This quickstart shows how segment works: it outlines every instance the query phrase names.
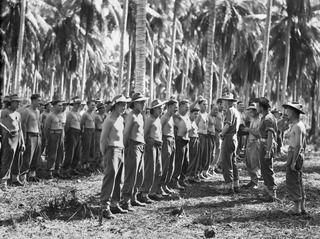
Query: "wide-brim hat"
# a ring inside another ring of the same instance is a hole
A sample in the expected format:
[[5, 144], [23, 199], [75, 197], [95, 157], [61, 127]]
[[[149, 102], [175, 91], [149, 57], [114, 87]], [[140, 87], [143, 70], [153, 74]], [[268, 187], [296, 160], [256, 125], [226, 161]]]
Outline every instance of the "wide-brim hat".
[[286, 108], [291, 108], [297, 111], [302, 114], [305, 114], [304, 110], [303, 112], [303, 108], [302, 104], [300, 104], [296, 102], [292, 102], [292, 103], [283, 104], [283, 107]]
[[200, 108], [198, 104], [195, 105], [195, 106], [190, 109], [191, 114], [192, 113], [198, 111], [200, 111]]
[[103, 102], [98, 102], [96, 106], [97, 110], [98, 110], [105, 107], [105, 104], [101, 103]]
[[10, 94], [10, 102], [14, 101], [18, 101], [19, 102], [23, 100], [16, 94], [12, 94], [11, 96]]
[[63, 103], [63, 100], [59, 99], [52, 99], [52, 101], [50, 103], [53, 105], [55, 105], [59, 103]]
[[257, 106], [256, 103], [251, 103], [247, 109], [248, 110], [257, 110]]
[[131, 102], [139, 102], [148, 100], [148, 98], [143, 96], [141, 93], [137, 93], [133, 94], [133, 95], [131, 99]]
[[162, 101], [158, 99], [154, 99], [156, 100], [153, 100], [151, 104], [150, 109], [152, 109], [163, 106], [166, 102], [167, 101]]
[[118, 95], [114, 97], [112, 101], [113, 104], [122, 103], [127, 103], [131, 101], [131, 99], [129, 98], [127, 98], [123, 95]]
[[166, 103], [167, 105], [178, 104], [178, 102], [175, 96], [171, 96], [169, 100], [166, 101]]
[[220, 99], [222, 100], [235, 102], [238, 100], [234, 99], [234, 95], [231, 93], [227, 93], [223, 95]]
[[79, 97], [73, 97], [70, 102], [70, 105], [79, 104], [81, 104], [82, 101], [81, 100]]
[[277, 109], [274, 109], [270, 112], [273, 114], [277, 114], [275, 113], [282, 114], [282, 112], [281, 111]]

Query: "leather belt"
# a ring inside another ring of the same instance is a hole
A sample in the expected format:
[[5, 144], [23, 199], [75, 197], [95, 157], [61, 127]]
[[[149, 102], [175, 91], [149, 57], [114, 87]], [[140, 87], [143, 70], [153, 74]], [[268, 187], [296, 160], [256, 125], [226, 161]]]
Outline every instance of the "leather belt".
[[27, 135], [33, 137], [39, 137], [40, 135], [40, 133], [31, 132], [27, 132]]
[[54, 130], [50, 129], [49, 132], [53, 134], [58, 134], [62, 133], [62, 129], [58, 129]]

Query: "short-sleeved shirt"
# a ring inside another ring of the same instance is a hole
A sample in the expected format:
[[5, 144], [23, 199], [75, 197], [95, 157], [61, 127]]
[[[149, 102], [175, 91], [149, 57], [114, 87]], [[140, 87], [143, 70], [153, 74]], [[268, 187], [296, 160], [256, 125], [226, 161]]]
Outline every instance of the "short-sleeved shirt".
[[233, 135], [237, 134], [238, 130], [239, 130], [240, 122], [241, 122], [240, 115], [237, 109], [233, 107], [229, 107], [231, 108], [227, 109], [225, 118], [224, 122], [225, 126], [227, 123], [229, 126], [229, 128], [225, 134], [226, 135]]
[[275, 138], [277, 134], [277, 121], [273, 114], [270, 112], [261, 118], [261, 120], [259, 130], [261, 138], [266, 139], [268, 138], [268, 133], [270, 130], [273, 134]]
[[[259, 130], [260, 123], [260, 119], [258, 116], [257, 118], [253, 118], [250, 123], [250, 127], [248, 127], [256, 132], [260, 131]], [[248, 140], [254, 140], [258, 138], [259, 137], [257, 137], [254, 135], [250, 133], [249, 132]]]

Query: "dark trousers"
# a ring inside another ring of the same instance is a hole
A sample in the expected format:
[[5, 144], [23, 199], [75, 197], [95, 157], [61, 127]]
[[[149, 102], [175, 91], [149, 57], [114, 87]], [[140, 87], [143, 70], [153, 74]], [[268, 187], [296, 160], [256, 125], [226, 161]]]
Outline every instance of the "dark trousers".
[[231, 135], [225, 135], [225, 136], [222, 143], [221, 150], [221, 156], [220, 154], [222, 166], [222, 171], [225, 182], [226, 183], [231, 183], [231, 182], [239, 180], [238, 169], [235, 160], [235, 153], [237, 146], [237, 140], [235, 136]]
[[101, 196], [101, 205], [108, 207], [112, 204], [117, 205], [120, 200], [121, 192], [121, 186], [123, 182], [123, 149], [115, 147], [108, 146], [105, 155], [103, 156], [104, 164], [104, 176], [102, 181]]
[[209, 135], [205, 134], [199, 134], [200, 150], [200, 160], [199, 169], [199, 173], [207, 169], [205, 169], [208, 164], [210, 157], [210, 150], [209, 152], [210, 146], [210, 139]]
[[81, 153], [81, 131], [77, 129], [70, 128], [66, 135], [65, 139], [65, 158], [62, 167], [63, 170], [71, 170], [76, 169], [80, 161]]
[[84, 164], [88, 163], [92, 163], [94, 159], [95, 155], [94, 154], [94, 146], [95, 148], [94, 140], [95, 134], [95, 129], [93, 129], [85, 128], [83, 133], [82, 136], [82, 163]]
[[265, 158], [267, 151], [266, 153], [267, 143], [265, 142], [261, 142], [260, 149], [260, 158], [261, 174], [263, 178], [264, 182], [264, 185], [270, 190], [275, 190], [277, 186], [275, 182], [273, 166], [273, 159], [274, 155], [275, 147], [272, 147], [271, 152], [271, 157], [269, 158]]
[[39, 165], [41, 157], [41, 138], [39, 133], [39, 135], [31, 133], [27, 133], [26, 136], [25, 142], [26, 146], [26, 150], [23, 155], [22, 163], [21, 167], [20, 174], [26, 174], [30, 171], [36, 171], [38, 165]]
[[163, 136], [163, 140], [161, 156], [162, 160], [162, 176], [160, 182], [161, 186], [164, 186], [169, 184], [172, 178], [173, 173], [174, 169], [175, 160], [176, 146], [174, 138], [172, 137]]
[[94, 166], [99, 167], [102, 165], [102, 155], [100, 149], [100, 142], [101, 132], [103, 131], [95, 129], [95, 159], [94, 161], [96, 165]]
[[172, 178], [173, 181], [183, 181], [186, 177], [189, 161], [189, 156], [188, 145], [189, 141], [185, 140], [180, 137], [177, 137], [176, 142], [176, 156], [174, 172]]
[[2, 136], [1, 162], [0, 175], [0, 179], [8, 180], [9, 179], [11, 175], [11, 171], [14, 160], [14, 158], [19, 156], [18, 145], [19, 147], [19, 135], [11, 136], [9, 133], [5, 132]]
[[294, 152], [289, 150], [288, 155], [288, 161], [286, 171], [286, 185], [289, 196], [291, 200], [296, 202], [305, 199], [305, 190], [302, 179], [302, 170], [304, 158], [302, 154], [300, 154], [297, 160], [296, 165], [296, 171], [291, 170], [290, 166], [293, 158]]
[[214, 154], [215, 136], [209, 134], [208, 137], [209, 138], [208, 143], [209, 158], [208, 159], [206, 162], [204, 170], [208, 170], [210, 166], [212, 166], [214, 159], [215, 155]]
[[160, 182], [162, 174], [161, 150], [161, 143], [160, 143], [152, 141], [148, 142], [145, 146], [144, 163], [144, 180], [140, 190], [140, 192], [148, 194], [149, 194], [151, 190], [153, 192], [158, 193], [160, 189]]
[[62, 130], [60, 133], [56, 132], [57, 133], [50, 132], [48, 137], [47, 148], [48, 146], [47, 153], [48, 153], [47, 158], [47, 170], [52, 171], [56, 170], [57, 172], [60, 168], [60, 166], [63, 160], [64, 152], [63, 137]]
[[191, 138], [189, 144], [189, 167], [188, 165], [187, 175], [192, 177], [197, 175], [198, 170], [200, 161], [200, 146], [199, 139], [197, 138]]
[[129, 140], [128, 145], [125, 150], [124, 167], [125, 176], [124, 183], [122, 191], [123, 199], [125, 202], [129, 202], [131, 200], [136, 200], [137, 193], [142, 184], [144, 177], [144, 158], [143, 160], [144, 152], [144, 144], [131, 140]]

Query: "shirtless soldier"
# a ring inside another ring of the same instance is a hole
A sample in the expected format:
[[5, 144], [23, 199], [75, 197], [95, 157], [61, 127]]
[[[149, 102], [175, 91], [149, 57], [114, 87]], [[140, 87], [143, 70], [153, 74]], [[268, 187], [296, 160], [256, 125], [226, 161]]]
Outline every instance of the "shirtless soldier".
[[305, 195], [304, 186], [302, 180], [302, 170], [304, 158], [304, 154], [306, 145], [306, 129], [304, 124], [300, 119], [300, 114], [305, 114], [302, 110], [302, 105], [294, 102], [292, 103], [285, 104], [282, 106], [286, 109], [291, 126], [289, 134], [289, 147], [287, 160], [286, 179], [286, 184], [288, 192], [290, 198], [294, 203], [293, 208], [288, 212], [291, 214], [306, 214], [305, 205]]
[[36, 173], [37, 165], [40, 159], [41, 153], [41, 134], [40, 127], [41, 129], [40, 120], [40, 112], [38, 108], [40, 103], [40, 94], [33, 94], [31, 97], [31, 103], [30, 107], [26, 108], [26, 109], [22, 115], [22, 128], [26, 145], [26, 150], [24, 153], [20, 173], [20, 178], [23, 183], [25, 183], [28, 175], [28, 181], [32, 181], [37, 182]]

